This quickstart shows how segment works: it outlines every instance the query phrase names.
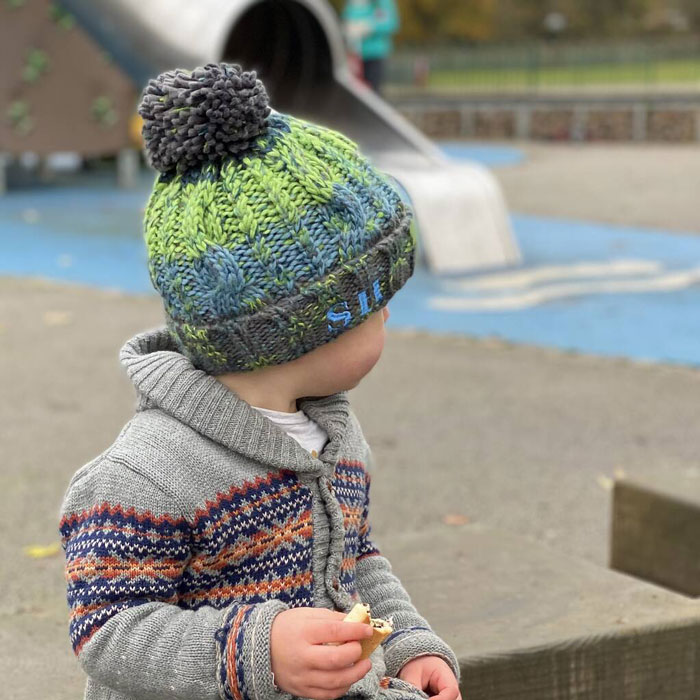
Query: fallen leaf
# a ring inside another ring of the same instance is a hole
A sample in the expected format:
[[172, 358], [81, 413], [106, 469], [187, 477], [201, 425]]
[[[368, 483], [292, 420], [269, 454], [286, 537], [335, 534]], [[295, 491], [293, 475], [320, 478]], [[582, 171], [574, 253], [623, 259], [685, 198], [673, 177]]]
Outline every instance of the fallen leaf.
[[447, 514], [443, 516], [442, 520], [444, 524], [452, 526], [459, 526], [467, 524], [470, 522], [470, 518], [462, 514], [453, 513], [455, 514]]
[[71, 312], [63, 311], [48, 311], [44, 313], [43, 318], [44, 324], [50, 327], [68, 325], [71, 321], [73, 316]]
[[47, 617], [50, 613], [48, 610], [38, 605], [33, 605], [19, 605], [13, 610], [13, 614], [18, 615], [30, 615], [36, 617]]
[[607, 491], [611, 491], [614, 486], [614, 479], [602, 474], [597, 477], [597, 482], [600, 487]]
[[60, 543], [56, 542], [49, 545], [31, 545], [24, 548], [24, 552], [28, 557], [36, 559], [46, 558], [58, 555], [61, 551], [61, 547]]

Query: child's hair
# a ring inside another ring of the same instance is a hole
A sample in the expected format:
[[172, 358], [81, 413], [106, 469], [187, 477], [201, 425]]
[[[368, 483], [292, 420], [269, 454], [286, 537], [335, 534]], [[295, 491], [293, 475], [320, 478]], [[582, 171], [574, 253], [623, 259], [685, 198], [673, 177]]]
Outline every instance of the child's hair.
[[214, 375], [287, 362], [325, 343], [363, 321], [366, 315], [383, 307], [413, 273], [414, 243], [410, 229], [411, 213], [394, 186], [361, 155], [353, 142], [334, 131], [270, 110], [266, 90], [253, 72], [244, 72], [236, 65], [210, 64], [192, 71], [175, 70], [161, 74], [146, 86], [139, 111], [144, 120], [143, 134], [150, 163], [160, 171], [146, 209], [145, 232], [151, 281], [163, 299], [168, 327], [178, 348], [199, 368]]

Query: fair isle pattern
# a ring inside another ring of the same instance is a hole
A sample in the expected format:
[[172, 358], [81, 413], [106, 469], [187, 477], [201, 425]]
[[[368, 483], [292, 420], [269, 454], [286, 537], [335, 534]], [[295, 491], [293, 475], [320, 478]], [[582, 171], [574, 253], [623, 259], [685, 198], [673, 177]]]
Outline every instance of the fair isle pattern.
[[[265, 130], [243, 153], [178, 174], [173, 171], [159, 176], [146, 209], [145, 234], [151, 279], [164, 302], [168, 327], [179, 348], [199, 368], [211, 374], [245, 370], [290, 361], [360, 323], [368, 313], [384, 306], [413, 273], [414, 240], [410, 230], [411, 214], [395, 187], [360, 154], [355, 144], [339, 133], [275, 112], [267, 118]], [[374, 308], [352, 308], [352, 321], [340, 329], [328, 327], [327, 312], [340, 303], [358, 307], [358, 295], [364, 292]], [[371, 294], [375, 280], [381, 287], [379, 301]]]
[[189, 529], [184, 519], [165, 516], [155, 517], [148, 511], [140, 513], [133, 508], [124, 511], [119, 504], [104, 503], [89, 510], [62, 518], [60, 527], [66, 555], [65, 573], [70, 614], [70, 635], [74, 651], [77, 655], [95, 632], [111, 618], [127, 608], [150, 601], [177, 602], [179, 596], [178, 585], [189, 555]]
[[193, 555], [182, 577], [180, 604], [193, 610], [206, 604], [222, 608], [234, 602], [245, 604], [259, 603], [273, 598], [295, 606], [312, 606], [312, 526], [311, 493], [291, 470], [271, 473], [217, 495], [195, 514], [192, 526]]
[[119, 504], [104, 503], [88, 511], [63, 517], [61, 531], [66, 554], [65, 573], [71, 610], [70, 635], [76, 655], [105, 622], [125, 608], [159, 600], [193, 610], [205, 605], [221, 609], [235, 602], [244, 605], [278, 599], [294, 607], [313, 605], [311, 495], [291, 471], [271, 473], [218, 495], [196, 514], [193, 523], [166, 515], [156, 518], [150, 512], [124, 511]]
[[[225, 700], [250, 700], [273, 693], [269, 676], [269, 632], [276, 613], [286, 607], [314, 606], [314, 545], [311, 490], [294, 471], [284, 469], [252, 477], [206, 499], [185, 518], [103, 502], [88, 510], [66, 513], [60, 525], [66, 553], [66, 575], [71, 616], [71, 636], [76, 654], [91, 655], [96, 647], [83, 648], [108, 620], [131, 607], [157, 602], [178, 606], [184, 610], [196, 610], [205, 605], [224, 612], [208, 628], [213, 650], [211, 681]], [[342, 512], [343, 552], [340, 584], [353, 601], [358, 599], [356, 561], [379, 553], [371, 542], [368, 521], [368, 496], [370, 479], [362, 461], [339, 458], [330, 486]], [[413, 700], [424, 695], [398, 679], [381, 680], [382, 697], [386, 700]], [[407, 637], [433, 634], [419, 616], [420, 624], [398, 630], [385, 641], [386, 655]], [[96, 644], [108, 650], [117, 640], [97, 638]], [[409, 645], [407, 654], [416, 655]]]
[[[71, 638], [76, 655], [106, 621], [125, 608], [156, 600], [195, 610], [204, 605], [222, 609], [234, 603], [242, 608], [275, 598], [293, 607], [313, 605], [312, 554], [313, 539], [311, 493], [292, 471], [273, 472], [218, 494], [195, 513], [192, 522], [166, 515], [155, 518], [150, 512], [124, 511], [119, 504], [104, 503], [88, 511], [64, 517], [60, 525], [66, 553], [66, 575], [71, 613]], [[339, 460], [332, 485], [344, 517], [344, 549], [340, 584], [351, 596], [356, 595], [355, 561], [379, 552], [371, 541], [367, 519], [369, 478], [362, 461]]]
[[336, 466], [333, 489], [343, 514], [345, 535], [343, 559], [341, 568], [340, 585], [353, 597], [356, 593], [355, 565], [358, 560], [364, 557], [379, 554], [379, 550], [375, 547], [370, 538], [370, 529], [368, 519], [370, 477], [361, 461], [340, 460]]

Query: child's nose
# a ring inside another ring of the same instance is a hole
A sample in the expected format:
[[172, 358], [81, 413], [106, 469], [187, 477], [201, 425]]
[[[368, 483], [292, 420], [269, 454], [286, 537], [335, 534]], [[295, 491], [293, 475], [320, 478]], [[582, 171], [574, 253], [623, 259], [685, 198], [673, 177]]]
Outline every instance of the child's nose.
[[388, 319], [390, 315], [388, 307], [385, 306], [382, 311], [383, 313], [383, 317], [385, 323]]

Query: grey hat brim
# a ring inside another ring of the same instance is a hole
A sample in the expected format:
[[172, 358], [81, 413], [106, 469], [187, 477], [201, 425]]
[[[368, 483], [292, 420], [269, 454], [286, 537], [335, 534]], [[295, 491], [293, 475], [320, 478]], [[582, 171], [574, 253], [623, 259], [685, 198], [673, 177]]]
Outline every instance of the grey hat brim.
[[415, 243], [410, 226], [412, 217], [410, 210], [404, 208], [388, 228], [390, 232], [381, 236], [361, 255], [339, 265], [321, 279], [313, 281], [296, 294], [282, 298], [259, 309], [215, 324], [198, 325], [167, 318], [167, 326], [180, 352], [189, 358], [195, 366], [212, 375], [253, 370], [261, 367], [289, 362], [332, 340], [366, 320], [368, 315], [383, 308], [412, 275], [415, 262]]

